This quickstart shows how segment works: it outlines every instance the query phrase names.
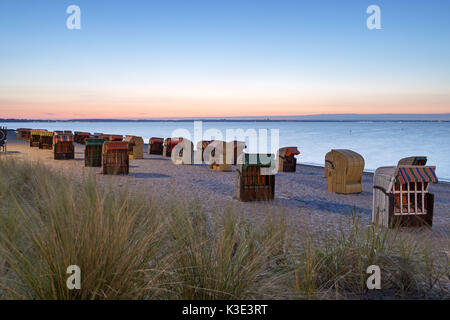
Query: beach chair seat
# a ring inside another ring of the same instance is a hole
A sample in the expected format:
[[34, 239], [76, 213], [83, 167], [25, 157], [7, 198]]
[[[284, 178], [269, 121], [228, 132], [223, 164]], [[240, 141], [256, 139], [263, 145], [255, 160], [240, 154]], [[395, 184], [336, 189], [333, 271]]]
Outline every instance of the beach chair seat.
[[102, 164], [103, 174], [123, 174], [127, 175], [129, 172], [129, 162], [128, 147], [128, 143], [124, 141], [106, 141], [103, 143], [102, 156]]
[[103, 143], [106, 141], [103, 139], [91, 138], [87, 138], [85, 141], [86, 146], [85, 149], [85, 167], [101, 167], [102, 165], [102, 155], [103, 149], [102, 151]]
[[267, 163], [261, 159], [262, 154], [244, 154], [242, 158], [243, 159], [242, 164], [237, 164], [236, 170], [235, 197], [242, 201], [257, 201], [262, 200], [266, 201], [274, 199], [275, 185], [275, 176], [273, 173], [267, 174], [263, 174], [262, 170], [266, 168], [270, 169], [271, 166], [276, 164], [274, 155], [270, 154], [264, 155], [265, 157], [269, 157], [271, 163]]
[[[397, 166], [381, 167], [375, 171], [373, 188], [374, 188], [372, 215], [372, 223], [386, 227], [411, 227], [432, 226], [434, 205], [434, 194], [428, 192], [429, 184], [438, 182], [434, 166], [425, 166], [426, 161], [426, 157], [421, 157], [420, 161], [414, 162], [414, 159], [400, 160]], [[410, 165], [404, 163], [415, 163], [419, 165]]]

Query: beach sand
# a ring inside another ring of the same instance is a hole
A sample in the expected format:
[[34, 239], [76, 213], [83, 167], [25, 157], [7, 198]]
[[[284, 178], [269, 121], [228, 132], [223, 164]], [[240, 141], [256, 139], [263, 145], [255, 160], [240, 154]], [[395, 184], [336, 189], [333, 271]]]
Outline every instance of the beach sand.
[[[8, 132], [8, 157], [39, 161], [55, 169], [71, 175], [75, 178], [84, 176], [94, 172], [100, 184], [111, 184], [118, 188], [128, 187], [130, 192], [138, 191], [150, 195], [165, 196], [169, 194], [181, 200], [194, 201], [212, 215], [220, 213], [227, 207], [237, 207], [250, 221], [257, 223], [270, 215], [282, 213], [289, 219], [291, 228], [300, 230], [306, 223], [321, 232], [335, 232], [340, 225], [347, 225], [353, 213], [357, 213], [362, 224], [370, 224], [371, 218], [373, 174], [365, 172], [363, 176], [363, 192], [359, 194], [344, 195], [327, 192], [327, 180], [323, 176], [323, 167], [318, 167], [298, 164], [296, 173], [277, 173], [275, 185], [275, 200], [270, 202], [241, 202], [233, 198], [235, 185], [236, 174], [234, 166], [232, 172], [221, 172], [210, 170], [207, 165], [174, 165], [170, 158], [147, 154], [145, 145], [144, 159], [130, 159], [130, 172], [128, 176], [103, 175], [100, 168], [84, 168], [84, 145], [75, 143], [75, 160], [54, 160], [52, 151], [29, 147], [28, 141], [16, 140], [14, 132]], [[450, 222], [450, 184], [443, 182], [430, 186], [429, 191], [435, 194], [435, 206], [432, 232], [440, 236], [448, 237]], [[428, 231], [406, 230], [405, 232], [430, 232]], [[301, 162], [301, 155], [297, 162]]]

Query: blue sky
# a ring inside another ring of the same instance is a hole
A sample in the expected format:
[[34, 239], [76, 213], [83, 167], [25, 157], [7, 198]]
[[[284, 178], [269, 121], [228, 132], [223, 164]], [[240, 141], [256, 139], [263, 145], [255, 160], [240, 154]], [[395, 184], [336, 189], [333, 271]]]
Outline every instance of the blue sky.
[[[450, 112], [450, 1], [248, 1], [169, 1], [44, 1], [1, 0], [0, 5], [0, 115], [43, 118], [48, 113], [58, 117], [123, 116], [126, 112], [145, 117], [166, 117], [170, 115], [169, 109], [186, 116], [277, 115], [324, 113], [431, 112]], [[366, 25], [366, 8], [373, 3], [381, 7], [381, 30], [367, 30]], [[66, 25], [66, 7], [76, 3], [81, 9], [81, 30], [67, 30]]]

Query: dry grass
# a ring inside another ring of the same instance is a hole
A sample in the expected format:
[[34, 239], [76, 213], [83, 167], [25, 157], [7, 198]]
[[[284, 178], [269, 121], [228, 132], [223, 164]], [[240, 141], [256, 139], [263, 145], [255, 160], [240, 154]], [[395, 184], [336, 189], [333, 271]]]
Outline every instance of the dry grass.
[[[0, 161], [0, 298], [39, 299], [283, 299], [387, 298], [448, 298], [449, 271], [449, 238], [441, 235], [438, 245], [431, 231], [420, 236], [397, 230], [390, 230], [364, 225], [354, 218], [350, 226], [343, 227], [333, 235], [324, 235], [308, 229], [308, 224], [300, 235], [289, 229], [289, 223], [281, 212], [267, 212], [265, 224], [253, 225], [241, 215], [238, 207], [231, 206], [211, 216], [204, 213], [196, 200], [187, 203], [177, 199], [148, 197], [144, 194], [131, 194], [126, 190], [106, 189], [98, 186], [94, 176], [71, 179], [38, 163], [20, 162], [9, 159]], [[366, 290], [367, 266], [377, 264], [382, 270], [382, 289], [376, 295]], [[83, 272], [81, 290], [68, 290], [66, 268], [75, 263]]]

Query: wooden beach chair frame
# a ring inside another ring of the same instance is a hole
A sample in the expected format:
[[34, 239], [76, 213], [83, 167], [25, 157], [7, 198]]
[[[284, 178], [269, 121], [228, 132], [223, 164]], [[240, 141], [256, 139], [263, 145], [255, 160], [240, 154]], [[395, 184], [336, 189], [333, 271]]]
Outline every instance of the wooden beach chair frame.
[[327, 166], [325, 171], [328, 179], [328, 191], [343, 194], [362, 193], [362, 176], [365, 164], [364, 158], [359, 154], [351, 150], [345, 149], [332, 149], [326, 156], [326, 162]]
[[278, 169], [277, 167], [278, 172], [296, 172], [297, 162], [297, 160], [295, 156], [300, 154], [299, 150], [295, 147], [283, 147], [278, 150]]
[[102, 162], [103, 144], [105, 141], [104, 139], [92, 138], [87, 138], [85, 141], [85, 167], [102, 167]]
[[72, 134], [66, 134], [62, 133], [64, 134], [58, 134], [53, 136], [53, 145], [54, 159], [57, 160], [73, 160], [74, 158], [74, 139]]
[[[271, 164], [260, 163], [260, 154], [243, 154], [243, 163], [237, 165], [236, 169], [235, 198], [241, 201], [269, 201], [274, 199], [275, 189], [275, 174], [265, 175], [261, 175], [261, 169], [267, 167], [271, 167]], [[271, 163], [276, 164], [275, 156], [272, 154], [267, 154], [271, 159]], [[256, 157], [257, 161], [256, 163], [250, 163], [251, 157]]]
[[104, 141], [102, 149], [102, 170], [103, 174], [109, 174], [118, 175], [122, 174], [126, 175], [129, 174], [129, 164], [128, 143], [124, 141]]
[[148, 150], [148, 154], [161, 155], [163, 155], [164, 143], [164, 138], [156, 137], [152, 137], [149, 139]]
[[430, 183], [439, 183], [435, 173], [435, 166], [413, 165], [398, 165], [389, 167], [381, 167], [376, 170], [374, 177], [374, 186], [372, 214], [372, 223], [387, 227], [409, 227], [432, 226], [434, 206], [434, 195], [428, 191]]

